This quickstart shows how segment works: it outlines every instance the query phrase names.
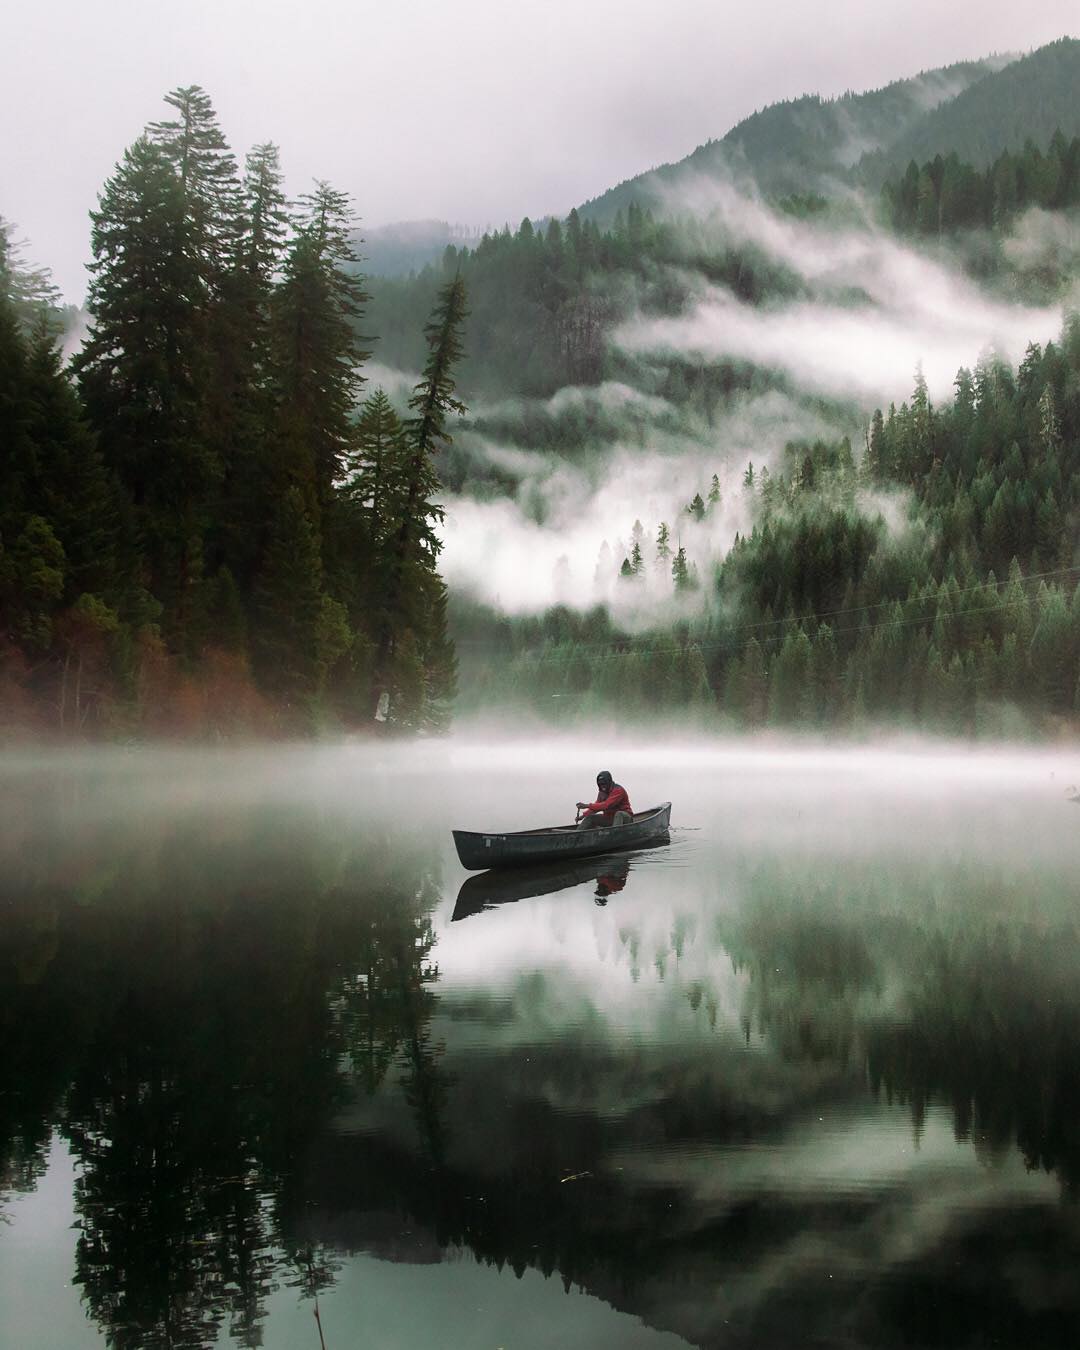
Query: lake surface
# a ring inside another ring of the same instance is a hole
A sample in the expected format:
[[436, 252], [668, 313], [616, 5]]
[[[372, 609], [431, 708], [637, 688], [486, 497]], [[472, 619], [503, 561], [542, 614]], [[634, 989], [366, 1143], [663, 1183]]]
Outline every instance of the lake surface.
[[[219, 752], [6, 753], [0, 772], [0, 1344], [21, 1347], [310, 1346], [478, 1347], [1076, 1346], [1080, 1317], [1080, 813], [1065, 792], [1080, 776], [1076, 754], [704, 744], [481, 743], [454, 739], [401, 748], [364, 746]], [[636, 808], [674, 801], [669, 846], [507, 883], [469, 883], [452, 850], [450, 827], [508, 829], [567, 820], [602, 766], [627, 786]]]

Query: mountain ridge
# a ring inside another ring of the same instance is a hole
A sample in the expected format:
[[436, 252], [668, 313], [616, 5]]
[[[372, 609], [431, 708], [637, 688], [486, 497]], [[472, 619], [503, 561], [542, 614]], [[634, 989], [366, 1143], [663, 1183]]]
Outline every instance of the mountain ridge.
[[885, 136], [907, 126], [989, 76], [1013, 57], [990, 56], [975, 61], [934, 68], [858, 94], [850, 91], [831, 99], [812, 93], [767, 105], [742, 119], [719, 138], [706, 141], [679, 160], [658, 166], [621, 182], [579, 206], [581, 215], [607, 222], [632, 202], [657, 209], [681, 178], [718, 173], [753, 179], [762, 191], [782, 195], [816, 186], [815, 181], [851, 170], [857, 162]]

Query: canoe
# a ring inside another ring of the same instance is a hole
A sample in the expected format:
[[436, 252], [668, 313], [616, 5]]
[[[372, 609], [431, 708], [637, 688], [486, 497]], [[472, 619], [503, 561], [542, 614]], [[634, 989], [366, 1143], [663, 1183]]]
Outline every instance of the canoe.
[[486, 833], [455, 830], [453, 836], [459, 859], [465, 868], [471, 870], [528, 865], [586, 857], [643, 846], [663, 839], [669, 832], [671, 802], [635, 814], [629, 823], [579, 830], [573, 824], [507, 833]]
[[624, 853], [612, 856], [603, 855], [524, 867], [490, 870], [466, 877], [459, 890], [451, 921], [458, 921], [493, 907], [529, 898], [538, 897], [587, 884], [595, 884], [598, 896], [607, 896], [625, 886], [630, 866], [630, 859]]

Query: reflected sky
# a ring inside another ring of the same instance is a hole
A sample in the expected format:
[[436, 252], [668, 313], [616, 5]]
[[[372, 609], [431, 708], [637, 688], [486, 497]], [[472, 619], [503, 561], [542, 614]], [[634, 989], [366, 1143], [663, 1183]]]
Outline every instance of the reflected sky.
[[[1079, 815], [1064, 793], [1079, 775], [1068, 754], [862, 747], [484, 745], [454, 738], [427, 745], [8, 757], [0, 774], [0, 853], [4, 882], [0, 956], [0, 1299], [21, 1345], [316, 1345], [315, 1298], [331, 1345], [364, 1332], [389, 1345], [457, 1344], [434, 1332], [456, 1307], [460, 1344], [762, 1345], [809, 1334], [819, 1344], [1013, 1344], [1068, 1344], [1080, 1307], [1080, 1002]], [[449, 829], [557, 824], [601, 768], [610, 767], [638, 806], [673, 800], [670, 846], [512, 878], [467, 878], [453, 854]]]

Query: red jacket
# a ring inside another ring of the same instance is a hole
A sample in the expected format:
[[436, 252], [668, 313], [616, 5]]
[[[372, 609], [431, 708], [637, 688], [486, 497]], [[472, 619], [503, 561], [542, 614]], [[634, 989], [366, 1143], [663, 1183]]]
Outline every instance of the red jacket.
[[613, 823], [614, 815], [618, 810], [633, 814], [629, 798], [625, 788], [615, 782], [610, 789], [607, 795], [588, 805], [583, 812], [583, 818], [591, 814], [597, 813], [602, 815], [606, 824]]

